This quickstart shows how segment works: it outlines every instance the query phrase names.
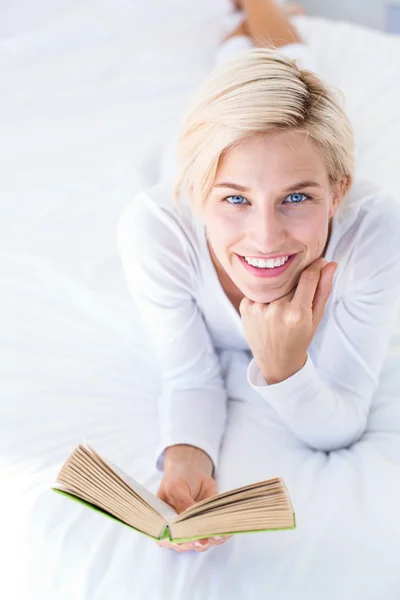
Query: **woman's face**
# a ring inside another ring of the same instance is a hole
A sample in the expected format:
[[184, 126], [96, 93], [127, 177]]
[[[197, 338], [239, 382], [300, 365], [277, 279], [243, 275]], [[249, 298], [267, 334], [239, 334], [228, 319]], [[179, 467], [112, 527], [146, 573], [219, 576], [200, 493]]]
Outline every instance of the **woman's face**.
[[[211, 255], [219, 273], [230, 278], [228, 286], [233, 294], [243, 294], [253, 301], [263, 303], [271, 302], [287, 294], [297, 285], [300, 275], [304, 269], [323, 254], [328, 238], [329, 220], [336, 212], [342, 196], [343, 185], [339, 186], [337, 191], [332, 190], [324, 162], [312, 142], [303, 134], [296, 131], [286, 131], [255, 135], [232, 147], [220, 161], [213, 187], [205, 203], [203, 214]], [[289, 260], [281, 266], [270, 268], [271, 262], [265, 263], [267, 259], [289, 256]]]

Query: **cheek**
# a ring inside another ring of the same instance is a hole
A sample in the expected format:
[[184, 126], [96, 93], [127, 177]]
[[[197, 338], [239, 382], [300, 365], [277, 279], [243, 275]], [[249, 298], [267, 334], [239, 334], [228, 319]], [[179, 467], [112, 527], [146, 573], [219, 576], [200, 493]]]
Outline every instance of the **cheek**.
[[323, 249], [327, 238], [329, 225], [329, 216], [325, 212], [318, 215], [314, 215], [307, 218], [298, 223], [298, 226], [292, 229], [292, 236], [303, 243], [312, 252], [318, 252]]
[[240, 220], [231, 218], [217, 211], [207, 217], [206, 223], [207, 235], [215, 251], [224, 252], [224, 250], [228, 250], [231, 245], [235, 243], [241, 238], [242, 232], [242, 225], [240, 224]]
[[326, 218], [322, 220], [321, 224], [317, 231], [316, 230], [315, 238], [317, 241], [317, 250], [319, 254], [325, 247], [328, 238], [329, 232], [329, 218], [326, 214]]

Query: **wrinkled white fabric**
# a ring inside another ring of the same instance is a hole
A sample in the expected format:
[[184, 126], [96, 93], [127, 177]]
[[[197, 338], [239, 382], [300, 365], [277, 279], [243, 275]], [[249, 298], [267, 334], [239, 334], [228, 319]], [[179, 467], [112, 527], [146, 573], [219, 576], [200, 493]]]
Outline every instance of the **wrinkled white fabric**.
[[[226, 423], [216, 479], [220, 491], [278, 475], [285, 479], [296, 511], [297, 528], [292, 531], [238, 536], [204, 554], [180, 554], [159, 547], [147, 538], [49, 490], [64, 460], [78, 442], [85, 440], [155, 494], [162, 476], [154, 467], [154, 452], [161, 440], [157, 419], [161, 385], [151, 342], [125, 284], [116, 245], [117, 220], [141, 188], [160, 180], [160, 158], [147, 162], [148, 151], [176, 126], [191, 94], [212, 68], [220, 38], [220, 20], [226, 10], [225, 0], [149, 2], [60, 0], [15, 0], [0, 6], [1, 73], [0, 266], [0, 532], [0, 595], [8, 600], [127, 600], [143, 598], [154, 600], [263, 600], [267, 597], [282, 600], [399, 600], [400, 512], [400, 336], [394, 332], [362, 438], [349, 448], [328, 453], [312, 449], [295, 435], [272, 406], [248, 384], [246, 373], [251, 357], [241, 349], [220, 351], [219, 358], [228, 398]], [[374, 180], [399, 198], [400, 81], [397, 38], [341, 22], [299, 16], [295, 21], [323, 77], [343, 90], [359, 148], [358, 176]]]

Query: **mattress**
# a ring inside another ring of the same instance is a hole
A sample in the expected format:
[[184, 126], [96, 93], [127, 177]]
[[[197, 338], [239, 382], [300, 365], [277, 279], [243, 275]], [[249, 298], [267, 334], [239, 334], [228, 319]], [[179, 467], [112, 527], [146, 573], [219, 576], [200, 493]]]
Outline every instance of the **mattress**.
[[[276, 476], [285, 478], [296, 512], [297, 530], [238, 536], [204, 553], [179, 553], [159, 547], [152, 541], [54, 493], [49, 489], [61, 465], [76, 444], [87, 439], [101, 453], [155, 493], [162, 476], [155, 470], [154, 453], [159, 439], [156, 404], [161, 382], [151, 363], [151, 348], [124, 281], [117, 252], [116, 227], [120, 213], [142, 186], [157, 180], [159, 165], [153, 152], [173, 133], [193, 91], [211, 69], [228, 8], [223, 0], [148, 2], [117, 0], [39, 0], [33, 4], [22, 0], [0, 6], [0, 118], [1, 122], [0, 323], [0, 464], [1, 598], [24, 600], [125, 600], [136, 598], [179, 600], [196, 599], [368, 600], [400, 598], [400, 322], [396, 325], [365, 434], [353, 447], [329, 453], [310, 450], [287, 431], [278, 430], [268, 420], [263, 402], [250, 401], [245, 383], [246, 355], [227, 351], [222, 358], [230, 400], [228, 421], [217, 478], [219, 491]], [[347, 110], [355, 127], [358, 174], [382, 185], [400, 199], [399, 141], [400, 39], [343, 22], [301, 16], [294, 21], [310, 47], [321, 75], [343, 91]]]

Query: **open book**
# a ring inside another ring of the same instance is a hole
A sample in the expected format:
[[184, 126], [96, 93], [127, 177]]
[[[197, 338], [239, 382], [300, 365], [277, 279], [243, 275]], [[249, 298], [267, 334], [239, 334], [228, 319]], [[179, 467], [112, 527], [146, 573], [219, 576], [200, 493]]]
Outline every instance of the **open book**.
[[287, 489], [282, 478], [275, 478], [239, 488], [223, 493], [199, 502], [179, 514], [169, 505], [154, 495], [111, 463], [100, 457], [89, 444], [79, 444], [65, 463], [57, 477], [53, 489], [81, 502], [157, 540], [168, 538], [174, 542], [181, 542], [218, 535], [231, 535], [237, 533], [283, 529], [291, 529], [295, 527], [295, 517]]

